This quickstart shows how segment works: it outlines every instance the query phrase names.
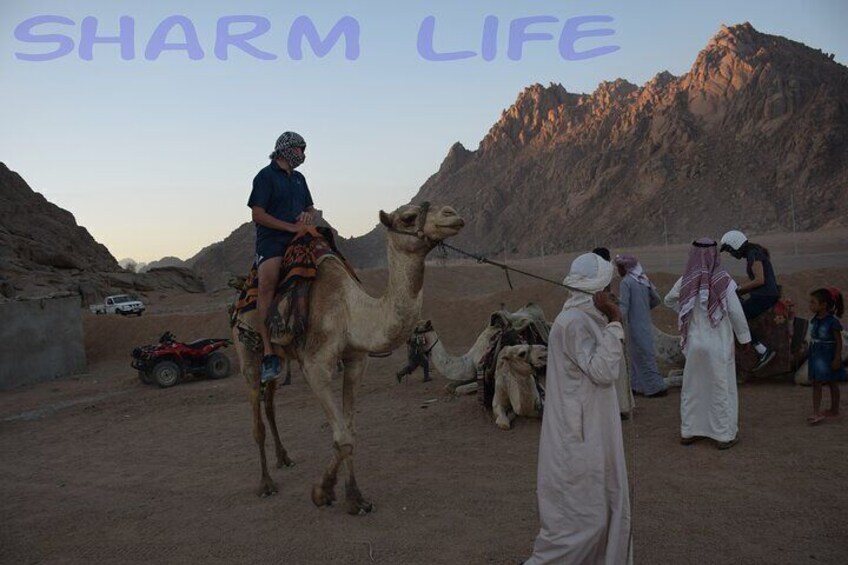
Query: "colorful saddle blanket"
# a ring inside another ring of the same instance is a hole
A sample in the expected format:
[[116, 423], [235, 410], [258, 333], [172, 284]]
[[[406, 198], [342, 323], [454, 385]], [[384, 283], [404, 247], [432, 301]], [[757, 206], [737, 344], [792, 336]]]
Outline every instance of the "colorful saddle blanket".
[[[312, 283], [316, 277], [319, 264], [329, 257], [334, 257], [340, 261], [346, 270], [355, 280], [359, 281], [353, 269], [336, 246], [332, 231], [325, 227], [306, 226], [297, 233], [287, 248], [282, 260], [279, 280], [270, 312], [267, 321], [272, 336], [278, 337], [285, 334], [292, 334], [296, 343], [301, 341], [306, 334], [309, 311], [309, 295]], [[258, 295], [258, 265], [254, 262], [243, 285], [232, 309], [231, 325], [235, 325], [238, 314], [255, 309]]]

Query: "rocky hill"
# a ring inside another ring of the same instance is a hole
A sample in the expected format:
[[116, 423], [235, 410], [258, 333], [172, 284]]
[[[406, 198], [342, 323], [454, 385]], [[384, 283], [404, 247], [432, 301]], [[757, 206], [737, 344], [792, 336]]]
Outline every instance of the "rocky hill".
[[225, 285], [230, 277], [234, 275], [246, 275], [251, 266], [255, 253], [255, 226], [251, 221], [241, 225], [222, 241], [209, 245], [187, 260], [186, 264], [201, 276], [208, 288], [213, 289]]
[[186, 267], [186, 262], [174, 256], [167, 256], [157, 260], [153, 261], [144, 265], [145, 266], [138, 271], [144, 272], [159, 268], [170, 267]]
[[[843, 223], [848, 212], [848, 68], [835, 62], [832, 56], [785, 38], [761, 33], [748, 23], [722, 28], [699, 54], [689, 72], [679, 78], [663, 71], [641, 87], [619, 80], [601, 83], [592, 94], [570, 94], [562, 85], [534, 85], [524, 90], [473, 152], [458, 143], [451, 148], [439, 170], [422, 187], [412, 202], [430, 201], [454, 205], [469, 223], [455, 243], [479, 251], [538, 254], [543, 245], [550, 252], [604, 244], [612, 245], [661, 243], [667, 233], [671, 241], [685, 241], [706, 233], [718, 238], [725, 230], [736, 226], [752, 232], [792, 229], [792, 205], [798, 230], [811, 230]], [[381, 257], [381, 229], [347, 243], [353, 257]]]
[[33, 191], [19, 175], [0, 162], [0, 297], [8, 299], [71, 293], [81, 295], [84, 304], [100, 301], [105, 295], [121, 292], [143, 292], [166, 289], [177, 289], [195, 292], [203, 292], [203, 284], [193, 272], [187, 269], [156, 269], [144, 274], [130, 273], [121, 268], [107, 248], [95, 240], [84, 227], [79, 226], [71, 213], [46, 200], [43, 195]]
[[[413, 200], [454, 205], [467, 221], [467, 227], [453, 243], [479, 252], [531, 255], [590, 247], [602, 243], [610, 246], [685, 241], [707, 234], [717, 237], [734, 226], [752, 232], [791, 230], [794, 207], [797, 230], [812, 230], [845, 222], [848, 205], [848, 70], [829, 55], [786, 38], [765, 34], [746, 23], [720, 29], [698, 56], [688, 73], [678, 77], [662, 71], [641, 87], [622, 80], [601, 83], [592, 94], [572, 94], [559, 84], [533, 85], [523, 91], [473, 151], [455, 143], [436, 173], [426, 181]], [[206, 274], [244, 267], [252, 253], [252, 225], [244, 224], [227, 239], [204, 250], [188, 262]], [[384, 261], [385, 233], [379, 226], [366, 235], [341, 242], [340, 247], [357, 267], [378, 266]]]
[[[240, 226], [222, 241], [209, 245], [183, 263], [201, 276], [208, 290], [212, 290], [225, 286], [231, 277], [235, 276], [246, 275], [250, 268], [254, 259], [255, 251], [255, 225], [251, 222], [246, 222]], [[342, 252], [346, 252], [346, 241], [333, 230], [338, 244]], [[320, 210], [316, 210], [318, 214], [316, 224], [327, 227], [331, 227], [324, 219]]]

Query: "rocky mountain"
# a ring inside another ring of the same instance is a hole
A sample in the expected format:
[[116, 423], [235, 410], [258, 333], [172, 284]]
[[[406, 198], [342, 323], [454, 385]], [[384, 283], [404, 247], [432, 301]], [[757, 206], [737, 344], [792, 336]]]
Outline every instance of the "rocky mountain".
[[[603, 243], [610, 245], [662, 243], [666, 233], [671, 241], [685, 241], [706, 234], [718, 237], [733, 226], [754, 232], [792, 229], [793, 207], [798, 230], [811, 230], [844, 223], [848, 209], [848, 68], [834, 61], [832, 56], [786, 38], [765, 34], [746, 23], [722, 28], [698, 55], [689, 72], [679, 78], [663, 71], [641, 87], [622, 80], [601, 83], [592, 94], [574, 94], [557, 84], [527, 87], [472, 152], [457, 142], [449, 151], [439, 170], [421, 187], [413, 202], [429, 201], [453, 205], [469, 222], [454, 244], [480, 251], [537, 254], [543, 245], [548, 252], [584, 248]], [[384, 236], [379, 229], [347, 243], [352, 257], [381, 258]]]
[[[523, 91], [473, 151], [454, 143], [437, 172], [427, 180], [413, 200], [454, 205], [468, 225], [452, 243], [478, 252], [532, 255], [591, 247], [601, 243], [611, 246], [685, 241], [707, 234], [716, 237], [733, 227], [755, 232], [791, 230], [793, 217], [799, 231], [844, 224], [848, 207], [848, 68], [834, 61], [832, 56], [786, 38], [765, 34], [746, 23], [722, 28], [700, 53], [688, 73], [678, 77], [662, 71], [641, 87], [621, 79], [601, 83], [592, 94], [569, 93], [561, 84], [533, 85]], [[224, 241], [209, 247], [188, 262], [204, 274], [236, 269], [243, 272], [253, 252], [253, 226], [245, 223]], [[357, 267], [379, 266], [385, 259], [385, 231], [379, 226], [364, 236], [340, 242], [340, 247]]]
[[[225, 286], [231, 277], [236, 276], [246, 275], [252, 264], [255, 254], [255, 225], [251, 222], [246, 222], [240, 226], [222, 241], [209, 245], [190, 258], [184, 264], [202, 277], [207, 289], [212, 290]], [[318, 216], [316, 221], [317, 225], [333, 228], [325, 221], [320, 210], [316, 210]], [[340, 249], [345, 253], [346, 240], [342, 238], [333, 230]]]
[[186, 267], [186, 262], [174, 256], [167, 256], [158, 260], [152, 261], [144, 265], [144, 267], [139, 269], [140, 272], [144, 272], [155, 269], [167, 267]]
[[141, 275], [123, 270], [107, 248], [95, 240], [84, 227], [79, 226], [71, 213], [46, 200], [43, 195], [33, 191], [23, 179], [0, 162], [0, 298], [34, 297], [55, 294], [80, 294], [84, 304], [100, 301], [107, 294], [136, 291], [141, 292], [176, 288], [193, 292], [203, 292], [203, 284], [194, 273], [187, 269], [159, 269]]
[[255, 225], [251, 222], [246, 222], [240, 226], [222, 241], [209, 245], [187, 260], [186, 264], [202, 277], [208, 288], [213, 289], [226, 285], [229, 278], [235, 275], [246, 275], [251, 266], [255, 253]]

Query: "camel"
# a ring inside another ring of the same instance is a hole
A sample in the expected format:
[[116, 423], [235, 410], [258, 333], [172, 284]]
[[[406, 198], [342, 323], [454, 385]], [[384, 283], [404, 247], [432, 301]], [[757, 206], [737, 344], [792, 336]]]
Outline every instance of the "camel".
[[430, 360], [439, 373], [452, 382], [447, 385], [448, 391], [457, 394], [469, 394], [477, 391], [476, 377], [481, 363], [491, 344], [492, 339], [504, 325], [511, 325], [520, 330], [530, 323], [540, 321], [545, 325], [544, 314], [539, 306], [530, 303], [515, 312], [510, 313], [504, 310], [493, 312], [490, 319], [490, 324], [483, 330], [469, 350], [461, 356], [457, 357], [450, 355], [433, 328], [432, 323], [428, 320], [420, 326], [425, 339], [425, 350], [430, 351]]
[[667, 365], [675, 366], [679, 367], [685, 365], [685, 358], [682, 352], [680, 335], [667, 334], [663, 332], [654, 325], [652, 325], [653, 329], [654, 346], [655, 356], [657, 360]]
[[[303, 341], [295, 342], [290, 335], [272, 337], [277, 355], [298, 360], [305, 378], [324, 411], [333, 433], [333, 454], [330, 462], [311, 492], [312, 502], [319, 507], [331, 505], [336, 500], [335, 489], [339, 470], [343, 465], [347, 475], [346, 492], [347, 512], [353, 515], [369, 513], [374, 506], [360, 493], [354, 471], [355, 424], [355, 397], [367, 365], [368, 353], [389, 351], [403, 345], [419, 319], [423, 300], [423, 281], [426, 255], [441, 241], [457, 234], [464, 227], [464, 220], [450, 207], [432, 207], [426, 204], [402, 206], [390, 214], [380, 211], [380, 222], [387, 230], [388, 283], [386, 293], [380, 298], [371, 297], [347, 271], [341, 262], [330, 257], [320, 263], [310, 293], [310, 306], [307, 330]], [[292, 462], [281, 442], [275, 421], [274, 396], [276, 385], [273, 381], [261, 387], [259, 376], [260, 354], [234, 338], [242, 373], [247, 382], [253, 415], [253, 435], [259, 449], [261, 468], [261, 480], [257, 495], [264, 496], [274, 494], [277, 488], [268, 471], [265, 450], [265, 426], [262, 420], [260, 402], [264, 395], [265, 415], [273, 436], [277, 459], [277, 467], [290, 466]], [[330, 383], [340, 360], [343, 364], [342, 404], [333, 395]], [[250, 327], [255, 324], [256, 312], [240, 314], [234, 335], [239, 325]]]
[[447, 379], [454, 382], [463, 383], [475, 380], [478, 367], [489, 346], [490, 339], [497, 333], [497, 328], [488, 325], [483, 331], [469, 350], [461, 356], [455, 357], [449, 354], [433, 328], [424, 334], [426, 347], [430, 352], [430, 360], [438, 372]]
[[[486, 327], [469, 350], [460, 357], [451, 356], [430, 323], [428, 331], [424, 332], [426, 342], [425, 349], [430, 350], [430, 360], [439, 373], [452, 382], [448, 386], [449, 391], [458, 394], [470, 394], [476, 391], [476, 374], [491, 339], [499, 330], [493, 323]], [[653, 325], [655, 353], [657, 360], [671, 366], [682, 367], [685, 361], [680, 345], [680, 336], [664, 333]], [[671, 375], [665, 380], [668, 386], [680, 386], [680, 379]], [[536, 316], [535, 310], [538, 306], [529, 304], [512, 315], [516, 315], [526, 310]], [[497, 312], [492, 314], [492, 319], [503, 313]], [[542, 313], [540, 320], [545, 320]]]
[[547, 348], [543, 345], [518, 345], [503, 347], [498, 356], [495, 377], [495, 391], [492, 403], [493, 412], [496, 417], [496, 425], [503, 430], [509, 430], [513, 419], [517, 416], [536, 418], [541, 417], [542, 401], [536, 382], [535, 371], [546, 366]]
[[[657, 357], [661, 358], [660, 351], [662, 346], [667, 363], [672, 365], [683, 366], [685, 361], [680, 345], [679, 336], [673, 336], [668, 334], [664, 334], [655, 327], [655, 347], [657, 351]], [[808, 374], [808, 366], [806, 358], [794, 373], [794, 382], [799, 385], [806, 386], [811, 384]], [[667, 386], [682, 386], [683, 369], [672, 369], [665, 379]], [[843, 364], [848, 363], [848, 331], [842, 331], [843, 347]], [[663, 339], [663, 346], [660, 345], [660, 339]], [[662, 337], [660, 338], [656, 337], [659, 333]]]

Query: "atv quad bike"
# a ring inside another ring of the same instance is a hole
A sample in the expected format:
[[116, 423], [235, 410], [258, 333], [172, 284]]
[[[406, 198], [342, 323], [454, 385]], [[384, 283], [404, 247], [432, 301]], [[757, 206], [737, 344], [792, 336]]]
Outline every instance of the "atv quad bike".
[[204, 375], [212, 379], [221, 379], [230, 375], [230, 359], [220, 350], [232, 344], [230, 339], [201, 339], [188, 343], [178, 342], [173, 334], [168, 331], [161, 336], [158, 344], [138, 347], [133, 350], [131, 366], [138, 371], [139, 378], [146, 384], [154, 383], [163, 388], [171, 387], [177, 384], [187, 375]]

